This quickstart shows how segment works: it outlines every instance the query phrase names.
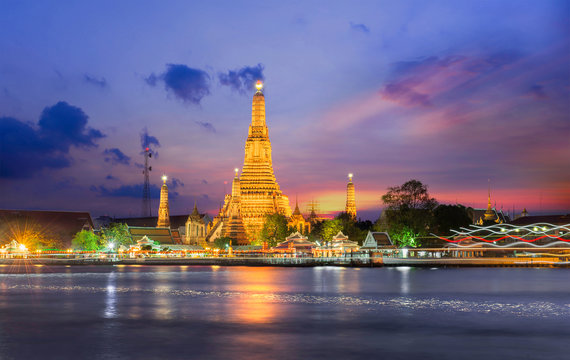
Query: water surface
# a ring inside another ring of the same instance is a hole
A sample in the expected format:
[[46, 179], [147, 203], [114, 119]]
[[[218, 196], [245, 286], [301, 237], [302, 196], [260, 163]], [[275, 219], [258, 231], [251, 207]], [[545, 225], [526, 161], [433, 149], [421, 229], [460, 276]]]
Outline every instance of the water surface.
[[0, 266], [0, 359], [129, 359], [189, 359], [361, 359], [505, 359], [567, 358], [570, 348], [570, 274], [567, 269], [469, 268], [435, 269], [393, 268], [345, 268], [331, 267], [299, 268], [190, 266], [42, 266]]

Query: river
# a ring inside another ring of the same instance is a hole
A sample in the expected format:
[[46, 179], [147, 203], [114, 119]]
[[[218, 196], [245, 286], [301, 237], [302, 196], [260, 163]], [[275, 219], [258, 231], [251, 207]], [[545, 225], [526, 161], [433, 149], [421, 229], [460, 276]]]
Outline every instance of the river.
[[0, 266], [0, 359], [342, 359], [567, 359], [570, 351], [570, 272], [566, 269], [500, 268], [451, 268], [445, 269], [316, 267], [304, 268], [189, 266], [9, 266]]

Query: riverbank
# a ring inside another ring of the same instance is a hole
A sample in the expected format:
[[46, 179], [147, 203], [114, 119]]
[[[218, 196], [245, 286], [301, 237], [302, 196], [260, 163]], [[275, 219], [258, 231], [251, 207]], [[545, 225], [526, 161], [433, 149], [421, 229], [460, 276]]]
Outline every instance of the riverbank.
[[148, 258], [138, 259], [80, 258], [76, 259], [68, 258], [37, 258], [15, 259], [0, 259], [0, 266], [36, 265], [41, 266], [57, 265], [64, 266], [105, 265], [121, 266], [154, 265], [177, 266], [251, 266], [302, 267], [329, 266], [356, 267], [408, 266], [415, 267], [557, 267], [566, 268], [570, 267], [570, 262], [561, 260], [555, 257], [519, 258], [496, 257], [478, 258], [442, 258], [436, 259], [375, 257], [371, 258], [310, 258], [242, 257], [231, 258], [206, 257], [202, 258]]

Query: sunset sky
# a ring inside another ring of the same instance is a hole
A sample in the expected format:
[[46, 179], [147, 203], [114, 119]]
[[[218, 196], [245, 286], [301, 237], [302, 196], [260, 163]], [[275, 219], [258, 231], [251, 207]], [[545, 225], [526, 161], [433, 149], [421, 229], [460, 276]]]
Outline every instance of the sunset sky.
[[89, 210], [92, 215], [137, 216], [141, 214], [143, 137], [157, 155], [152, 161], [153, 208], [156, 213], [161, 174], [169, 175], [171, 214], [188, 214], [196, 199], [199, 209], [214, 214], [231, 182], [234, 167], [242, 167], [255, 79], [264, 79], [268, 127], [273, 149], [273, 165], [280, 186], [293, 203], [297, 197], [303, 211], [310, 200], [318, 201], [323, 214], [344, 210], [347, 173], [354, 172], [357, 206], [361, 218], [376, 220], [382, 207], [380, 198], [387, 188], [415, 178], [428, 185], [430, 194], [441, 202], [486, 207], [488, 178], [494, 203], [506, 211], [528, 209], [530, 214], [570, 213], [570, 1], [203, 1], [138, 1], [0, 1], [0, 209]]

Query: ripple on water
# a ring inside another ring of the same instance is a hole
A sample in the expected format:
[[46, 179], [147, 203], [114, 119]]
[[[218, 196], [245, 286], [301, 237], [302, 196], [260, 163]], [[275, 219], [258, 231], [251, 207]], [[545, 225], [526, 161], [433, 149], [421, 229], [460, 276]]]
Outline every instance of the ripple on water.
[[[386, 298], [381, 300], [357, 296], [339, 295], [324, 296], [299, 293], [257, 293], [234, 291], [212, 291], [185, 289], [122, 287], [113, 287], [113, 292], [119, 294], [142, 293], [181, 297], [206, 297], [246, 299], [250, 301], [278, 303], [285, 304], [313, 304], [341, 306], [365, 307], [369, 310], [381, 310], [387, 308], [395, 310], [434, 310], [448, 312], [483, 313], [488, 314], [492, 313], [523, 317], [570, 317], [570, 304], [557, 304], [545, 301], [537, 301], [526, 303], [521, 303], [486, 301], [450, 300], [433, 297], [428, 298], [400, 297]], [[108, 287], [82, 286], [35, 285], [27, 284], [18, 284], [16, 285], [5, 285], [1, 290], [35, 290], [61, 292], [105, 293], [109, 291]]]

